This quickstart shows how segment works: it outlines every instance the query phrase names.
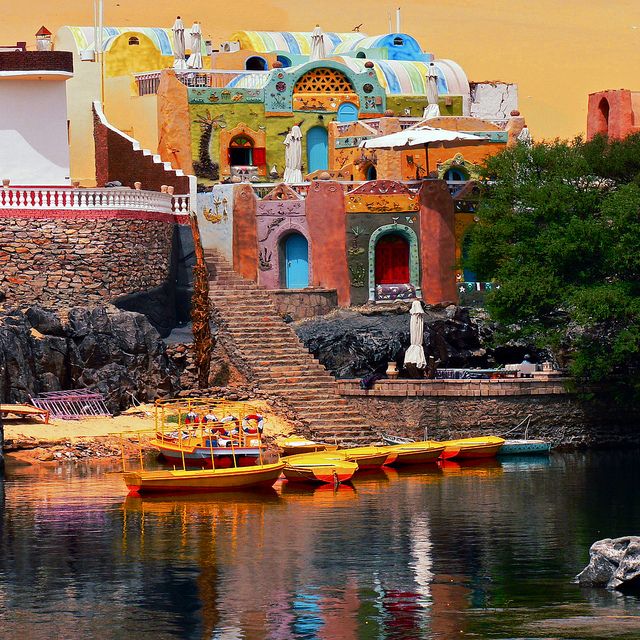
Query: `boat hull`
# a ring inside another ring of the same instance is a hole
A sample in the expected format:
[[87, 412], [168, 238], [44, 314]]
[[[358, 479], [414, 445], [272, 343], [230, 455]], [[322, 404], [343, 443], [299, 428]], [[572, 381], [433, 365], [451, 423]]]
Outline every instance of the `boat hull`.
[[137, 494], [156, 493], [235, 491], [240, 490], [270, 487], [276, 482], [285, 466], [283, 462], [271, 464], [227, 469], [199, 470], [187, 470], [140, 471], [124, 473], [124, 480], [131, 493]]
[[281, 453], [282, 457], [287, 457], [295, 455], [299, 455], [309, 453], [320, 453], [326, 451], [333, 452], [337, 450], [337, 445], [329, 445], [318, 443], [313, 444], [301, 445], [280, 445]]
[[328, 483], [345, 482], [351, 479], [358, 469], [358, 464], [346, 460], [335, 451], [324, 455], [320, 452], [316, 453], [303, 454], [285, 459], [285, 467], [282, 472], [288, 481], [295, 482]]
[[442, 454], [445, 448], [444, 446], [436, 445], [429, 443], [421, 447], [418, 443], [403, 445], [396, 445], [388, 447], [388, 457], [385, 466], [399, 467], [403, 466], [435, 463]]
[[485, 438], [471, 438], [447, 441], [440, 443], [446, 446], [441, 458], [454, 460], [488, 458], [495, 457], [505, 441], [501, 438], [489, 436]]
[[507, 440], [498, 451], [498, 456], [515, 455], [541, 455], [550, 454], [551, 444], [540, 440]]
[[383, 448], [373, 447], [359, 447], [339, 450], [334, 453], [341, 455], [346, 460], [357, 464], [359, 470], [368, 470], [377, 469], [383, 466], [389, 457], [389, 453]]

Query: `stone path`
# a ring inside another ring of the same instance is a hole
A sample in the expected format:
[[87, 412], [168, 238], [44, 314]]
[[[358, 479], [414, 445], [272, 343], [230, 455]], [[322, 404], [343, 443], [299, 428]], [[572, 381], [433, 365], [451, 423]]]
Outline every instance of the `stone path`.
[[252, 378], [263, 392], [281, 397], [309, 428], [312, 437], [321, 441], [357, 444], [367, 444], [376, 438], [366, 420], [339, 395], [336, 380], [309, 352], [292, 329], [277, 312], [270, 293], [235, 272], [228, 261], [216, 251], [206, 250], [205, 255], [210, 275], [210, 294], [215, 318], [219, 325], [219, 339], [234, 361], [240, 360], [243, 369], [251, 374]]

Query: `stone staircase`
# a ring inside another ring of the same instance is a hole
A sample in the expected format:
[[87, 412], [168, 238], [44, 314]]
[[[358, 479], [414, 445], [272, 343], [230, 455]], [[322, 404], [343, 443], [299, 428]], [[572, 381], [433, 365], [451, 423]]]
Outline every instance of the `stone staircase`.
[[226, 259], [215, 251], [206, 249], [205, 256], [210, 275], [210, 296], [220, 331], [219, 339], [234, 360], [240, 359], [244, 370], [249, 372], [261, 391], [282, 398], [308, 427], [313, 438], [323, 441], [362, 445], [369, 443], [376, 438], [367, 422], [338, 393], [336, 380], [303, 345], [293, 330], [279, 315], [268, 291], [237, 274]]

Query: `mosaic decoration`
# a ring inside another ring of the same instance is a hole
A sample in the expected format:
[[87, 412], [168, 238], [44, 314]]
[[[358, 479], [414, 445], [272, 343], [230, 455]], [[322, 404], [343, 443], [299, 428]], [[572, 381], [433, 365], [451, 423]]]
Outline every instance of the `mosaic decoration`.
[[376, 285], [375, 292], [375, 300], [397, 300], [416, 299], [416, 288], [411, 284], [398, 284], [396, 285]]
[[353, 237], [351, 244], [348, 249], [348, 255], [355, 256], [363, 254], [366, 250], [360, 246], [359, 241], [360, 236], [364, 235], [367, 231], [363, 228], [358, 226], [353, 226], [349, 232]]
[[265, 271], [269, 271], [273, 268], [272, 261], [272, 253], [265, 247], [259, 254], [259, 269], [264, 272]]
[[264, 100], [264, 91], [260, 89], [230, 88], [200, 88], [202, 89], [188, 88], [188, 99], [190, 104], [232, 104], [240, 102], [251, 103], [262, 103]]
[[340, 138], [336, 139], [335, 144], [336, 149], [346, 148], [350, 148], [359, 147], [362, 142], [371, 139], [377, 136], [373, 135], [365, 135], [361, 136], [357, 136]]
[[292, 106], [294, 111], [331, 112], [337, 111], [341, 104], [346, 102], [359, 106], [359, 99], [356, 93], [315, 94], [305, 93], [300, 94], [294, 94], [292, 100]]
[[[266, 241], [274, 230], [281, 224], [285, 221], [286, 217], [279, 217], [270, 222], [267, 227], [265, 236], [258, 241], [261, 243], [266, 242]], [[266, 248], [265, 251], [266, 253]]]
[[294, 86], [294, 93], [353, 93], [355, 88], [343, 72], [335, 69], [325, 68], [316, 68], [306, 73], [298, 80]]
[[273, 201], [302, 200], [301, 196], [285, 183], [280, 183], [275, 188], [262, 198], [263, 201]]
[[419, 286], [420, 276], [418, 237], [413, 229], [405, 225], [394, 223], [394, 224], [381, 226], [373, 232], [370, 238], [368, 251], [369, 293], [369, 300], [373, 301], [376, 300], [375, 267], [375, 248], [378, 240], [383, 236], [390, 233], [401, 235], [409, 242], [409, 263], [410, 283], [406, 283], [414, 287], [414, 297], [423, 297]]
[[346, 195], [345, 207], [347, 212], [352, 213], [368, 212], [369, 213], [383, 213], [402, 212], [419, 211], [419, 206], [417, 195], [396, 195], [387, 197], [383, 196], [361, 195]]
[[378, 180], [368, 182], [348, 193], [352, 195], [360, 194], [364, 195], [389, 195], [396, 194], [415, 195], [403, 183], [392, 180]]
[[351, 284], [352, 286], [357, 288], [361, 288], [366, 286], [366, 268], [362, 265], [354, 264], [350, 264], [348, 268], [349, 268]]

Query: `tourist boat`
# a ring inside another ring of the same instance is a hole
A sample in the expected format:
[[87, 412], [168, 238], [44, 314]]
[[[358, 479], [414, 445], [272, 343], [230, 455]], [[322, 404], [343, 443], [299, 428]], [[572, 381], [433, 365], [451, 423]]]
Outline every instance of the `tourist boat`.
[[444, 444], [432, 441], [423, 441], [380, 447], [389, 454], [384, 466], [397, 466], [427, 464], [436, 462], [441, 456], [446, 448]]
[[324, 443], [320, 443], [293, 435], [289, 437], [279, 440], [278, 443], [282, 456], [287, 456], [326, 451], [334, 451], [338, 449], [337, 445], [332, 445]]
[[285, 466], [284, 462], [277, 463], [225, 469], [138, 471], [128, 471], [123, 474], [124, 480], [131, 494], [159, 493], [186, 493], [224, 491], [233, 491], [272, 487], [281, 474]]
[[367, 446], [336, 450], [334, 453], [341, 456], [346, 460], [357, 464], [359, 470], [366, 470], [377, 469], [383, 466], [389, 457], [389, 452], [384, 447]]
[[498, 456], [513, 455], [540, 455], [549, 454], [551, 449], [551, 444], [542, 440], [532, 439], [509, 439], [501, 446], [498, 452]]
[[444, 441], [439, 443], [445, 447], [442, 457], [444, 459], [463, 459], [486, 458], [495, 457], [505, 442], [503, 438], [492, 436], [477, 437]]
[[335, 452], [318, 452], [289, 456], [284, 461], [283, 474], [288, 481], [295, 482], [326, 483], [335, 485], [350, 480], [358, 469], [358, 465], [354, 462], [346, 460]]

